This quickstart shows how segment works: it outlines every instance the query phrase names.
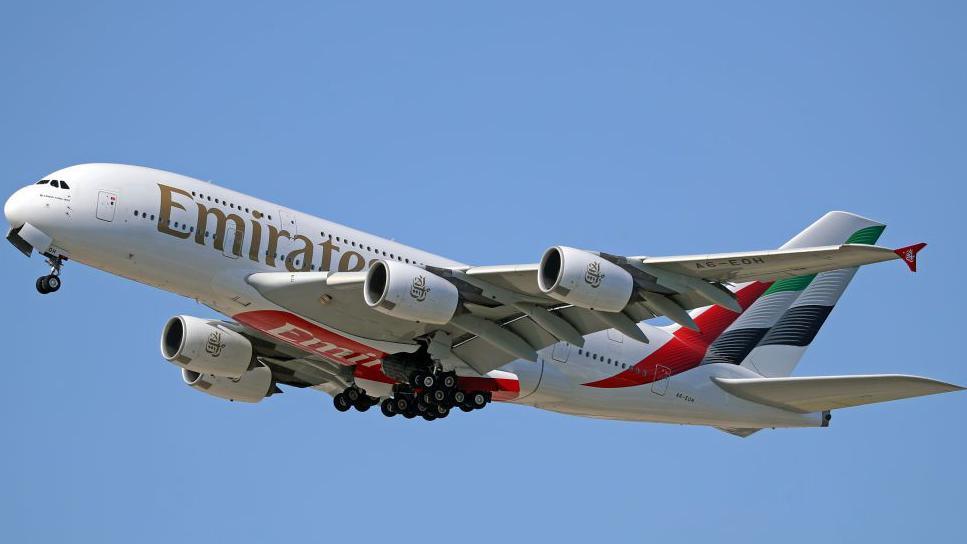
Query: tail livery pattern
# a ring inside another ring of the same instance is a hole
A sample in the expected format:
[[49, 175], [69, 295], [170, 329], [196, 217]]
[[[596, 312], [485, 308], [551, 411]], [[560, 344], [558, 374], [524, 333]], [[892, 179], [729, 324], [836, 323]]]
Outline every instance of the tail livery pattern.
[[[790, 375], [826, 320], [858, 269], [854, 267], [821, 273], [813, 277], [791, 305], [740, 364], [766, 377], [784, 377]], [[886, 225], [874, 224], [855, 231], [845, 243], [875, 244]]]
[[[797, 362], [828, 316], [836, 302], [856, 272], [856, 267], [817, 274], [805, 275], [777, 281], [711, 345], [701, 364], [716, 363], [741, 364], [765, 375], [776, 375]], [[807, 247], [811, 245], [836, 245], [845, 243], [874, 244], [885, 229], [884, 225], [848, 212], [830, 212], [785, 244], [783, 248]], [[801, 346], [797, 356], [780, 348], [761, 350], [760, 346]], [[776, 351], [783, 351], [777, 362], [771, 360]]]

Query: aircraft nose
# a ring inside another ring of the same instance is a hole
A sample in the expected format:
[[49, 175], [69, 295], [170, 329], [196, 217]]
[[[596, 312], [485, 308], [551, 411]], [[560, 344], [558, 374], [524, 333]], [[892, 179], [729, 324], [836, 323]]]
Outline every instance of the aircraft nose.
[[26, 189], [20, 189], [7, 199], [4, 206], [4, 214], [10, 226], [15, 228], [23, 225], [26, 220], [26, 216], [28, 199], [26, 194]]

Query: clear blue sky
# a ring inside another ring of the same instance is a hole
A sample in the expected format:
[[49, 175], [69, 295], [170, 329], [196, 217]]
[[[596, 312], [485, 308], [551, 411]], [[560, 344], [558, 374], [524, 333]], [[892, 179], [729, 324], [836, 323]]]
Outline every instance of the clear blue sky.
[[[965, 155], [967, 115], [967, 11], [959, 2], [688, 3], [671, 8], [634, 2], [601, 4], [352, 2], [256, 5], [205, 3], [16, 2], [5, 5], [0, 25], [0, 186], [4, 196], [58, 168], [79, 162], [108, 161], [149, 165], [202, 178], [470, 263], [529, 263], [556, 242], [632, 255], [769, 248], [778, 245], [829, 209], [847, 209], [890, 223], [881, 241], [893, 245], [929, 241], [916, 276], [895, 262], [862, 270], [797, 370], [799, 374], [906, 372], [967, 384], [963, 351]], [[838, 411], [829, 429], [762, 432], [745, 440], [704, 428], [594, 421], [506, 405], [432, 424], [335, 411], [327, 395], [292, 390], [258, 405], [230, 404], [189, 389], [157, 350], [163, 321], [175, 314], [211, 315], [194, 302], [77, 265], [68, 265], [64, 288], [55, 296], [40, 297], [32, 284], [44, 267], [2, 244], [4, 386], [0, 401], [0, 527], [8, 542], [215, 542], [416, 540], [420, 526], [461, 541], [690, 541], [732, 538], [755, 542], [953, 541], [964, 535], [966, 393]]]

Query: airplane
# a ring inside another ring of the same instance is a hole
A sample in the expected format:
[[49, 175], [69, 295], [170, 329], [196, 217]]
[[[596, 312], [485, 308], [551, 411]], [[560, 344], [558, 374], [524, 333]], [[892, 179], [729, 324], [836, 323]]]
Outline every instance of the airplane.
[[[536, 263], [473, 266], [461, 263], [206, 182], [162, 170], [119, 164], [83, 164], [61, 169], [17, 191], [4, 203], [9, 242], [27, 257], [39, 252], [51, 269], [34, 284], [42, 295], [60, 290], [64, 264], [73, 261], [195, 300], [228, 319], [177, 315], [165, 322], [160, 339], [161, 356], [181, 370], [183, 382], [197, 390], [226, 400], [254, 403], [282, 392], [281, 386], [314, 389], [331, 395], [337, 411], [366, 411], [377, 405], [385, 416], [434, 421], [458, 409], [468, 413], [499, 401], [584, 417], [708, 426], [743, 437], [765, 428], [828, 427], [833, 409], [960, 390], [957, 385], [911, 375], [793, 376], [793, 371], [860, 266], [900, 259], [914, 272], [922, 243], [895, 249], [875, 245], [886, 225], [848, 212], [830, 211], [777, 249], [682, 256], [624, 256], [563, 246], [550, 247]], [[646, 323], [656, 317], [668, 318], [668, 326]]]

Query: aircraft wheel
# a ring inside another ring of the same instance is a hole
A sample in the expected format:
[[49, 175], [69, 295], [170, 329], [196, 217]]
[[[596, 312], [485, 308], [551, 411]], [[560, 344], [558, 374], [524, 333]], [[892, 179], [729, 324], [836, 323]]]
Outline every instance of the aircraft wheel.
[[340, 394], [335, 395], [333, 399], [334, 405], [337, 410], [341, 412], [346, 412], [352, 407], [352, 403], [348, 399], [343, 393], [338, 393]]
[[384, 416], [388, 417], [392, 417], [396, 415], [394, 404], [392, 399], [388, 398], [380, 402], [380, 408]]
[[428, 389], [433, 387], [436, 383], [436, 377], [431, 374], [424, 374], [421, 379], [420, 386]]
[[45, 288], [46, 282], [46, 276], [42, 276], [37, 279], [35, 283], [36, 290], [41, 294], [47, 294], [49, 291]]
[[57, 291], [61, 286], [61, 281], [59, 276], [54, 275], [50, 275], [45, 278], [47, 291], [51, 293]]
[[354, 403], [354, 407], [360, 412], [365, 412], [369, 410], [374, 404], [366, 397], [361, 397]]
[[459, 405], [464, 403], [466, 399], [466, 392], [459, 390], [453, 392], [452, 396], [452, 400], [454, 404]]
[[443, 406], [437, 406], [436, 409], [435, 415], [440, 418], [444, 418], [448, 416], [450, 411], [451, 410], [447, 407]]
[[359, 390], [353, 387], [345, 389], [344, 394], [348, 400], [352, 403], [356, 403], [361, 397]]
[[459, 405], [460, 410], [464, 412], [470, 412], [474, 409], [467, 403], [463, 403]]
[[457, 378], [455, 372], [448, 372], [443, 374], [441, 380], [441, 384], [445, 389], [450, 390], [454, 389], [457, 384]]
[[399, 397], [393, 399], [395, 411], [404, 415], [408, 412], [411, 405], [409, 400], [405, 397]]
[[437, 404], [441, 403], [445, 401], [447, 397], [447, 393], [442, 389], [436, 389], [431, 393], [433, 402]]
[[469, 403], [473, 409], [480, 409], [486, 406], [487, 402], [487, 398], [485, 394], [480, 391], [472, 392], [469, 398]]
[[438, 418], [437, 417], [437, 416], [432, 413], [428, 412], [422, 414], [422, 417], [427, 421], [432, 421]]

